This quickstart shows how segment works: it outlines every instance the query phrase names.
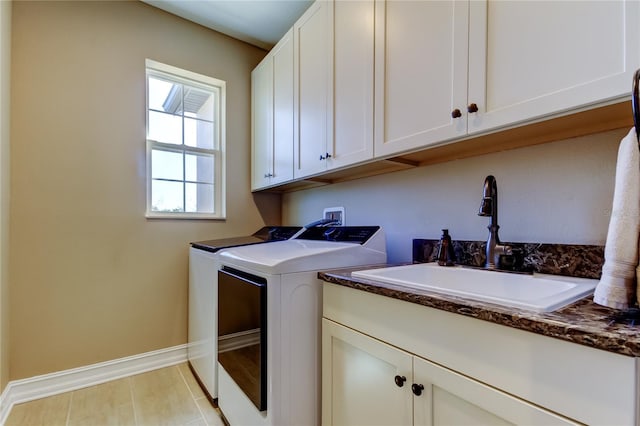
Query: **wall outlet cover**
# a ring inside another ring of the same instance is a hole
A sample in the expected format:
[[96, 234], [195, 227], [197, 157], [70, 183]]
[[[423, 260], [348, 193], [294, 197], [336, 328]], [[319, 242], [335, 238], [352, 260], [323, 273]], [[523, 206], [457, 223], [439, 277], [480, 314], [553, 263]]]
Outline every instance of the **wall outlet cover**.
[[339, 226], [346, 226], [345, 211], [344, 207], [330, 207], [323, 210], [323, 219], [330, 219], [334, 220], [339, 221]]

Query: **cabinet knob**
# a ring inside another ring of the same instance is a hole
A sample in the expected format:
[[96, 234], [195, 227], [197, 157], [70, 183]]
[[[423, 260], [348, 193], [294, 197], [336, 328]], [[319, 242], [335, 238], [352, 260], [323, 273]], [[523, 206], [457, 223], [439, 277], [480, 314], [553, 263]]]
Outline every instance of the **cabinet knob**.
[[274, 174], [268, 173], [266, 174], [264, 174], [264, 178], [274, 177]]
[[424, 386], [421, 384], [414, 384], [416, 383], [412, 384], [412, 391], [414, 395], [419, 396], [421, 395], [423, 390], [424, 390]]
[[331, 155], [331, 153], [330, 155], [327, 151], [325, 158], [326, 159], [333, 157]]
[[451, 114], [452, 118], [460, 118], [462, 115], [461, 110], [456, 108], [456, 109], [453, 110]]
[[327, 159], [326, 158], [325, 156], [321, 154], [319, 158], [320, 161]]
[[478, 106], [476, 105], [478, 104], [472, 103], [468, 105], [468, 112], [470, 113], [474, 113], [478, 111]]
[[395, 380], [395, 384], [399, 387], [403, 387], [403, 386], [406, 381], [406, 377], [404, 376], [396, 375], [394, 379]]

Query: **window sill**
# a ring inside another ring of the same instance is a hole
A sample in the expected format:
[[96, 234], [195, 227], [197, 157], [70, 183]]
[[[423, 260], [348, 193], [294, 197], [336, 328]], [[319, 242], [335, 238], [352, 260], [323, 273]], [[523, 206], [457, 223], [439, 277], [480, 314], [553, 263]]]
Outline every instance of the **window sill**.
[[173, 213], [151, 212], [147, 212], [144, 216], [148, 219], [175, 219], [180, 220], [184, 219], [189, 220], [199, 219], [210, 220], [226, 220], [226, 216], [221, 216], [209, 214], [201, 213]]

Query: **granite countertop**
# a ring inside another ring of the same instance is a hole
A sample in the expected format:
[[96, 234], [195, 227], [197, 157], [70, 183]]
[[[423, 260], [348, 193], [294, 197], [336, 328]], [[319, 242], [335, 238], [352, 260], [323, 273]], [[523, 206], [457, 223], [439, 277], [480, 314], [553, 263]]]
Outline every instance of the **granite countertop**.
[[424, 290], [416, 290], [390, 284], [352, 277], [351, 272], [370, 268], [356, 268], [319, 272], [318, 277], [324, 281], [417, 304], [503, 325], [627, 356], [640, 356], [640, 315], [636, 319], [624, 317], [619, 311], [595, 304], [590, 296], [555, 312], [543, 313], [507, 308], [497, 305], [452, 296], [442, 295]]

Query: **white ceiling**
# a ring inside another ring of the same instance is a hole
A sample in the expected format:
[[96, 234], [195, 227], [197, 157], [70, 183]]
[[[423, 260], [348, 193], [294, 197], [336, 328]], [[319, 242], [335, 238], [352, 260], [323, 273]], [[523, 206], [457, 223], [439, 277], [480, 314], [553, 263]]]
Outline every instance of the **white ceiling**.
[[143, 2], [204, 26], [259, 47], [268, 50], [276, 43], [311, 4], [313, 0], [142, 0]]

